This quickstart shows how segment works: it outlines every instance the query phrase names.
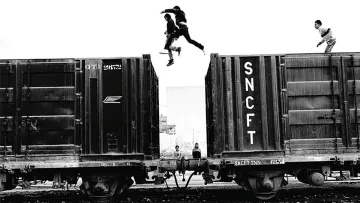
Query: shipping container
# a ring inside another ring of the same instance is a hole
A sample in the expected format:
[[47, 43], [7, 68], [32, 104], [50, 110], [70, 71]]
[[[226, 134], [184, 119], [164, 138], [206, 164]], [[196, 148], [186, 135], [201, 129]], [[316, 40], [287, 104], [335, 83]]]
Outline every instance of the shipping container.
[[158, 157], [159, 153], [159, 132], [158, 78], [152, 65], [149, 54], [142, 57], [116, 58], [51, 59], [19, 60], [0, 60], [0, 150], [0, 154], [7, 156], [18, 155], [47, 154], [94, 154], [115, 153], [128, 154], [141, 153]]
[[222, 153], [222, 157], [243, 156], [245, 152], [252, 152], [245, 156], [256, 156], [265, 152], [274, 155], [281, 155], [284, 153], [280, 135], [280, 130], [279, 91], [278, 68], [280, 65], [280, 55], [250, 56], [223, 56], [216, 54], [212, 54], [209, 68], [205, 78], [206, 88], [207, 135], [208, 153], [211, 156]]
[[209, 68], [205, 78], [206, 87], [207, 133], [208, 151], [210, 156], [221, 154], [224, 157], [242, 157], [272, 155], [294, 155], [328, 153], [347, 153], [356, 152], [360, 149], [359, 120], [360, 69], [360, 53], [347, 53], [313, 54], [262, 55], [248, 56], [223, 56], [216, 54], [212, 54]]

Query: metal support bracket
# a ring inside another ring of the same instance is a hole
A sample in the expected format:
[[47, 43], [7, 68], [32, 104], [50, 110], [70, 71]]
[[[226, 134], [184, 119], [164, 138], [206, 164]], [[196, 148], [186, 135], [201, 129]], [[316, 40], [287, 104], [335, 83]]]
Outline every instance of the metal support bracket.
[[36, 167], [33, 165], [27, 164], [29, 165], [24, 165], [24, 166], [20, 168], [21, 173], [25, 174], [28, 173], [32, 172], [32, 169]]

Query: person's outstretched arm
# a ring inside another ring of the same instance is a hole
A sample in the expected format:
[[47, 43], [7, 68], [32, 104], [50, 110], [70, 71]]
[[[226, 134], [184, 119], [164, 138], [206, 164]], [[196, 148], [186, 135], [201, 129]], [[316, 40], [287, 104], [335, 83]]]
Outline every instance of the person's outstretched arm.
[[176, 10], [172, 9], [166, 9], [162, 11], [161, 10], [160, 14], [167, 13], [171, 13], [176, 14]]
[[323, 38], [322, 41], [317, 44], [317, 47], [321, 45], [321, 44], [325, 42], [325, 40]]

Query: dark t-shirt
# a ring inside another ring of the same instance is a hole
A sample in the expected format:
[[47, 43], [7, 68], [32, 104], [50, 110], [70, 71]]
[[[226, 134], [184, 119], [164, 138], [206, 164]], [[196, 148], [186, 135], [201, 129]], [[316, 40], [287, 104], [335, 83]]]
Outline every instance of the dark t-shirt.
[[185, 25], [180, 24], [180, 22], [184, 22], [187, 23], [186, 16], [185, 18], [185, 14], [182, 10], [178, 10], [178, 11], [174, 9], [166, 9], [165, 12], [168, 13], [174, 13], [175, 15], [176, 25], [179, 26], [180, 29], [184, 29], [188, 27]]
[[172, 34], [178, 30], [178, 29], [175, 25], [174, 21], [171, 19], [170, 19], [167, 24], [167, 32], [168, 34]]
[[192, 152], [193, 158], [201, 158], [201, 152], [200, 148], [195, 148], [195, 146]]

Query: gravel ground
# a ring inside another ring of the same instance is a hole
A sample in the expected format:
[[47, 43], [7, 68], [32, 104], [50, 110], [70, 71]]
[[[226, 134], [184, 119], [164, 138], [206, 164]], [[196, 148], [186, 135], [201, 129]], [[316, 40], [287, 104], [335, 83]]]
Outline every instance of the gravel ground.
[[[249, 193], [243, 190], [234, 183], [222, 183], [216, 182], [212, 184], [204, 186], [201, 176], [194, 176], [187, 189], [177, 189], [173, 177], [167, 181], [169, 188], [165, 185], [155, 186], [152, 183], [133, 186], [121, 196], [113, 201], [117, 203], [160, 202], [174, 202], [178, 203], [183, 202], [222, 202], [226, 203], [235, 202], [252, 202], [256, 201]], [[348, 182], [326, 182], [323, 186], [319, 187], [310, 186], [299, 182], [293, 178], [289, 178], [289, 184], [279, 191], [276, 197], [269, 202], [360, 202], [360, 183]], [[17, 189], [0, 193], [0, 203], [6, 202], [19, 203], [35, 202], [68, 203], [72, 202], [83, 203], [88, 203], [80, 193], [72, 187], [68, 190], [51, 188], [51, 182], [46, 184], [35, 186], [30, 189]], [[181, 181], [182, 177], [177, 175], [180, 187], [185, 186], [186, 182]], [[189, 177], [190, 173], [187, 173], [185, 178]]]

